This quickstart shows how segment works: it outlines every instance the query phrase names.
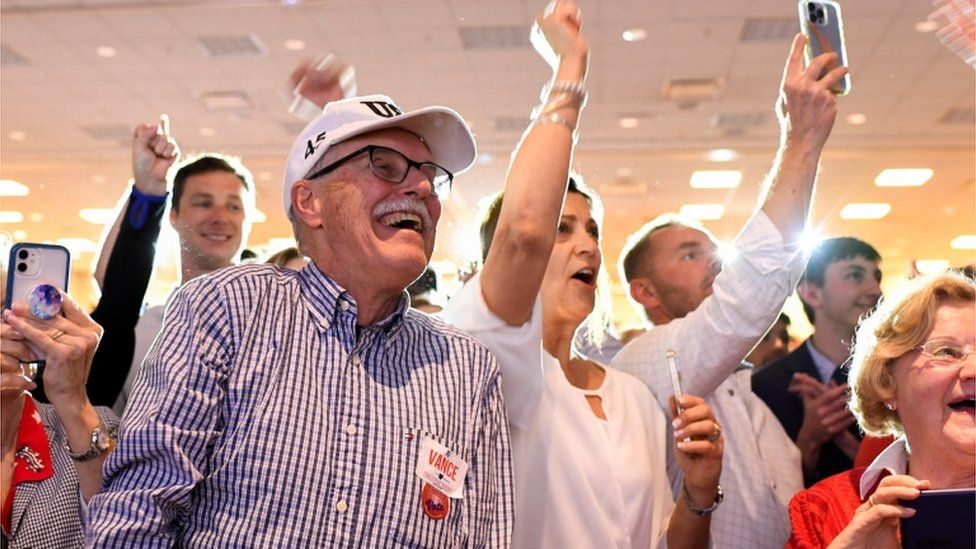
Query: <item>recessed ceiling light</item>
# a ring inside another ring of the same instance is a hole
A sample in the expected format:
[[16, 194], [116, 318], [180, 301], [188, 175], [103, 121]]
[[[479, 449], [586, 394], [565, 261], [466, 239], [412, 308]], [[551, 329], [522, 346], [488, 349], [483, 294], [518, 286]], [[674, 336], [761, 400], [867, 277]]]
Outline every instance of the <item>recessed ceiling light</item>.
[[623, 40], [630, 42], [635, 42], [640, 41], [645, 39], [647, 35], [645, 29], [641, 28], [634, 28], [623, 31], [622, 36]]
[[97, 243], [91, 239], [81, 238], [62, 238], [57, 240], [57, 243], [69, 249], [72, 255], [77, 255], [96, 251], [97, 247]]
[[206, 137], [214, 136], [215, 135], [215, 131], [213, 128], [209, 127], [200, 127], [198, 131], [199, 135]]
[[23, 215], [21, 212], [8, 210], [6, 211], [0, 211], [0, 223], [19, 223], [23, 221]]
[[250, 219], [252, 223], [263, 223], [267, 221], [267, 217], [265, 213], [260, 210], [255, 208], [251, 214]]
[[688, 218], [700, 220], [716, 220], [721, 219], [724, 214], [725, 208], [723, 204], [688, 204], [681, 206], [679, 211], [679, 215]]
[[862, 113], [854, 113], [847, 116], [846, 119], [847, 122], [852, 125], [863, 125], [867, 120], [867, 116]]
[[933, 175], [933, 170], [926, 168], [915, 168], [911, 169], [885, 169], [876, 177], [875, 182], [876, 186], [883, 187], [911, 187], [920, 186], [927, 182]]
[[29, 189], [26, 185], [14, 180], [7, 179], [3, 180], [0, 180], [0, 196], [6, 197], [21, 196], [27, 196], [29, 193]]
[[99, 57], [106, 58], [112, 58], [116, 57], [117, 53], [116, 48], [109, 46], [100, 46], [96, 49], [96, 53]]
[[619, 118], [619, 124], [621, 128], [630, 129], [635, 128], [639, 126], [639, 121], [637, 118], [629, 117]]
[[300, 51], [305, 49], [306, 45], [304, 41], [299, 39], [290, 39], [285, 41], [284, 45], [287, 50], [296, 51]]
[[891, 210], [891, 205], [886, 203], [851, 203], [844, 206], [840, 213], [840, 218], [853, 220], [858, 219], [880, 219], [886, 216]]
[[13, 235], [14, 240], [19, 241], [23, 241], [27, 239], [27, 233], [26, 231], [21, 229], [16, 229], [18, 230], [13, 231]]
[[950, 245], [952, 249], [967, 250], [976, 250], [976, 235], [960, 235], [953, 239]]
[[928, 33], [933, 32], [939, 28], [939, 24], [935, 21], [929, 20], [925, 20], [914, 23], [914, 28], [917, 32], [922, 33]]
[[22, 141], [26, 140], [27, 134], [23, 131], [17, 130], [13, 130], [8, 133], [8, 138], [12, 141]]
[[705, 171], [694, 171], [690, 179], [690, 184], [691, 188], [706, 189], [734, 188], [739, 185], [742, 179], [742, 172], [737, 170], [707, 170]]
[[88, 222], [101, 225], [104, 225], [114, 221], [117, 216], [116, 210], [112, 208], [86, 208], [79, 211], [79, 217]]
[[715, 162], [725, 162], [732, 161], [738, 158], [738, 154], [733, 149], [713, 149], [707, 154], [708, 160]]
[[919, 273], [925, 274], [944, 271], [950, 267], [949, 261], [945, 260], [915, 260], [915, 266]]
[[487, 165], [492, 163], [495, 159], [494, 153], [488, 152], [479, 152], [477, 158], [477, 162], [482, 165]]
[[617, 168], [615, 173], [618, 178], [624, 178], [624, 179], [632, 177], [634, 172], [632, 168], [628, 166], [622, 166]]
[[28, 221], [35, 223], [43, 222], [44, 218], [43, 214], [39, 212], [32, 212], [27, 215]]

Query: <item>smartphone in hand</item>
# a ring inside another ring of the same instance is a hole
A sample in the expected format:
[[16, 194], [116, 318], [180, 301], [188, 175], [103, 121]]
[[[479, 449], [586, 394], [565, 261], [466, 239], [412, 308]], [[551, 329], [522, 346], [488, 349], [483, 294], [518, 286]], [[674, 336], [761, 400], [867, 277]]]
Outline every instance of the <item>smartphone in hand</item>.
[[16, 244], [11, 248], [7, 268], [7, 280], [4, 307], [9, 308], [15, 303], [27, 303], [31, 292], [40, 285], [46, 284], [67, 292], [70, 268], [70, 254], [67, 248], [58, 245], [31, 243], [25, 242]]
[[[828, 72], [840, 66], [848, 66], [840, 4], [830, 0], [800, 0], [798, 4], [798, 11], [801, 29], [807, 40], [807, 45], [805, 49], [805, 56], [808, 66], [814, 57], [831, 52], [838, 54], [838, 63], [826, 65], [824, 73]], [[832, 91], [840, 95], [845, 95], [850, 93], [852, 85], [850, 75], [846, 74]]]

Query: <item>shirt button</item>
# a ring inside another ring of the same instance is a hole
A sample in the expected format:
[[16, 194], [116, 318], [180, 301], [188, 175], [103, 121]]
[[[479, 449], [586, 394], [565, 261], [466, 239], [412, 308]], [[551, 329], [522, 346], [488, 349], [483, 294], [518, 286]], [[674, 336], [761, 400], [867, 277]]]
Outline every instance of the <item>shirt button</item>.
[[358, 366], [362, 363], [358, 355], [354, 355], [351, 359], [352, 364], [356, 366]]
[[348, 507], [347, 503], [343, 500], [339, 500], [336, 504], [336, 510], [340, 512], [345, 512], [348, 508]]
[[344, 311], [346, 311], [348, 310], [350, 306], [348, 302], [346, 301], [340, 301], [339, 306], [340, 304], [340, 308]]
[[357, 429], [354, 425], [350, 424], [346, 426], [346, 431], [348, 435], [354, 435], [357, 433]]

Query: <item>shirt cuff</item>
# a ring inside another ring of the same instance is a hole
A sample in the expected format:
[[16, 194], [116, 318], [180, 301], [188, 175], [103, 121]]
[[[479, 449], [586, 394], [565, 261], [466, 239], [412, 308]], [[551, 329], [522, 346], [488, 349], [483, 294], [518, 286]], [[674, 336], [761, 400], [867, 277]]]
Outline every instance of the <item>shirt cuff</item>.
[[162, 195], [151, 195], [142, 193], [133, 185], [131, 192], [132, 197], [128, 211], [127, 219], [130, 225], [135, 229], [141, 229], [146, 223], [150, 216], [150, 208], [155, 205], [164, 204], [169, 194], [168, 192]]

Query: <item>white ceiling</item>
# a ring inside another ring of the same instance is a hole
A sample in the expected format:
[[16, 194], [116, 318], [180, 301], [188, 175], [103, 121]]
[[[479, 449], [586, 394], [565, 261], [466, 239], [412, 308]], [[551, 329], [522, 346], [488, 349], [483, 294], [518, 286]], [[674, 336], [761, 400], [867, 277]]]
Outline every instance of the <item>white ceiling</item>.
[[[278, 200], [284, 156], [301, 125], [286, 112], [285, 78], [301, 58], [331, 52], [357, 67], [360, 92], [386, 92], [408, 109], [438, 102], [454, 107], [472, 123], [483, 155], [475, 169], [460, 177], [442, 228], [438, 257], [473, 256], [470, 239], [473, 211], [481, 198], [501, 187], [507, 159], [548, 71], [522, 37], [533, 15], [544, 7], [542, 2], [441, 0], [301, 1], [1, 0], [0, 39], [4, 47], [0, 96], [0, 176], [30, 185], [30, 196], [4, 198], [0, 209], [21, 211], [29, 219], [0, 229], [33, 240], [53, 240], [68, 236], [96, 239], [102, 228], [79, 219], [78, 209], [113, 206], [128, 176], [128, 134], [135, 124], [168, 112], [184, 151], [215, 150], [240, 155], [258, 177], [260, 206], [269, 220], [256, 226], [251, 239], [256, 245], [289, 234]], [[727, 205], [724, 219], [706, 224], [722, 237], [731, 238], [750, 211], [777, 144], [778, 129], [772, 110], [797, 8], [791, 0], [659, 1], [633, 0], [580, 0], [586, 35], [591, 45], [590, 100], [584, 118], [576, 168], [604, 194], [608, 212], [604, 253], [613, 262], [625, 236], [644, 221], [686, 203], [717, 202]], [[814, 217], [826, 234], [858, 234], [881, 249], [889, 275], [904, 272], [909, 258], [946, 259], [957, 265], [974, 261], [974, 252], [951, 250], [948, 243], [959, 234], [976, 234], [976, 140], [974, 72], [932, 35], [914, 29], [934, 8], [920, 0], [850, 0], [843, 5], [854, 91], [841, 100], [840, 114], [826, 153]], [[664, 81], [675, 78], [721, 78], [725, 88], [717, 98], [683, 106], [659, 95]], [[874, 176], [888, 167], [929, 167], [936, 175], [922, 188], [881, 189], [873, 184]], [[743, 184], [734, 190], [691, 190], [687, 179], [695, 169], [741, 169]], [[252, 36], [260, 54], [216, 57], [207, 53], [200, 38]], [[893, 211], [882, 221], [844, 221], [837, 216], [842, 205], [851, 202], [891, 202]], [[245, 93], [251, 105], [241, 110], [208, 111], [202, 99], [210, 92]], [[496, 26], [496, 45], [507, 39], [509, 47], [465, 48], [461, 33]], [[708, 162], [706, 152], [717, 147], [736, 149], [739, 159], [724, 163]], [[776, 30], [768, 40], [742, 42], [749, 18], [756, 29]], [[630, 44], [621, 39], [622, 30], [644, 27], [648, 39]], [[751, 126], [716, 126], [718, 116], [752, 120]], [[638, 128], [622, 129], [617, 122], [622, 117], [638, 118]], [[303, 39], [305, 51], [287, 50], [286, 40]], [[866, 114], [865, 125], [848, 124], [847, 115]], [[99, 47], [115, 48], [115, 57], [98, 57]], [[942, 122], [953, 110], [960, 123]], [[87, 270], [90, 253], [75, 264]]]

